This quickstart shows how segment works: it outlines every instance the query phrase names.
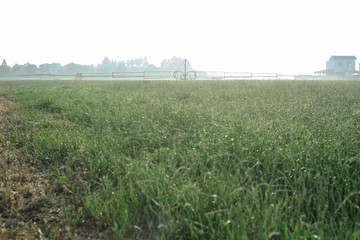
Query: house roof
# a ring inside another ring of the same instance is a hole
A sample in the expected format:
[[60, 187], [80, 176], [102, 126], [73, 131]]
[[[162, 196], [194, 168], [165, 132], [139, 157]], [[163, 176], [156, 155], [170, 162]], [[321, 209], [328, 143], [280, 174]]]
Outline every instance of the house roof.
[[326, 70], [322, 70], [313, 72], [316, 74], [320, 74], [333, 75], [334, 74], [334, 70], [330, 69]]
[[319, 71], [315, 71], [314, 73], [327, 73], [331, 71], [328, 70], [323, 70]]
[[354, 56], [331, 56], [330, 60], [331, 58], [342, 59], [356, 59], [354, 60], [358, 59]]

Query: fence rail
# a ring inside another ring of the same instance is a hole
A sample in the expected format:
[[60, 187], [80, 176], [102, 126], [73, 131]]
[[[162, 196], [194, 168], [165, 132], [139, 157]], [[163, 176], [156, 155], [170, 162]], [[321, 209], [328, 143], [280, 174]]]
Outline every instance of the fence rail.
[[101, 73], [87, 73], [65, 74], [39, 74], [19, 75], [20, 78], [42, 79], [47, 78], [61, 78], [88, 79], [130, 79], [154, 80], [158, 79], [171, 80], [217, 80], [258, 79], [281, 79], [288, 78], [292, 79], [295, 77], [292, 75], [284, 75], [273, 73], [263, 73], [241, 72], [232, 72], [210, 71], [189, 71], [185, 73], [181, 71], [142, 71], [138, 72], [123, 72]]

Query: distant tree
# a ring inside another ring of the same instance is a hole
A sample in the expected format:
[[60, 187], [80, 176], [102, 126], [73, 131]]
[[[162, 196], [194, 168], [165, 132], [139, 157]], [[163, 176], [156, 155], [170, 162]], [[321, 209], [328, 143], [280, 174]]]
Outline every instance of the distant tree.
[[[178, 58], [174, 56], [170, 59], [164, 59], [161, 63], [161, 68], [162, 70], [175, 71], [177, 70], [182, 71], [184, 70], [184, 67], [185, 59], [181, 58]], [[193, 69], [189, 61], [187, 61], [187, 71], [193, 70]]]
[[95, 73], [96, 71], [96, 67], [93, 65], [82, 65], [74, 63], [69, 63], [61, 68], [59, 72], [61, 74], [74, 75], [78, 73]]
[[108, 57], [104, 57], [102, 63], [97, 66], [97, 71], [100, 73], [111, 73], [115, 71], [118, 67], [118, 63], [115, 61], [111, 61]]
[[[98, 73], [126, 72], [145, 71], [157, 71], [161, 70], [172, 71], [177, 71], [175, 70], [184, 71], [184, 60], [186, 59], [175, 57], [175, 56], [171, 58], [163, 60], [160, 67], [148, 63], [147, 58], [148, 57], [132, 59], [124, 61], [118, 61], [111, 60], [107, 57], [105, 57], [100, 64], [98, 64], [96, 68]], [[191, 71], [193, 69], [189, 61], [187, 61], [187, 71]]]
[[11, 72], [11, 67], [7, 65], [7, 63], [5, 59], [2, 62], [2, 63], [0, 67], [0, 77], [6, 77], [10, 76]]
[[[126, 62], [126, 68], [129, 69], [127, 70], [132, 72], [137, 71], [149, 71], [149, 65], [150, 66], [148, 62], [147, 61], [147, 57], [143, 58], [139, 58], [128, 60]], [[154, 65], [153, 64], [150, 68], [153, 68]]]
[[125, 62], [123, 61], [121, 61], [117, 63], [117, 68], [114, 70], [117, 72], [127, 72], [128, 70], [128, 69]]
[[32, 74], [36, 74], [38, 70], [37, 66], [34, 64], [26, 63], [25, 66], [25, 74], [31, 75]]
[[81, 66], [80, 64], [70, 63], [62, 67], [61, 72], [61, 73], [65, 74], [74, 75], [77, 73], [81, 73]]
[[49, 70], [50, 64], [46, 63], [44, 64], [39, 65], [39, 72], [42, 74], [49, 74]]
[[80, 66], [81, 72], [82, 73], [95, 73], [96, 71], [96, 69], [94, 65], [82, 65]]
[[12, 72], [13, 75], [16, 76], [23, 74], [24, 74], [23, 69], [24, 69], [24, 65], [15, 64], [13, 67]]
[[143, 66], [148, 66], [149, 64], [147, 60], [147, 57], [145, 56], [142, 63]]
[[157, 67], [153, 64], [149, 64], [146, 69], [148, 70], [146, 71], [158, 71], [159, 70], [158, 67]]
[[144, 59], [140, 58], [136, 58], [138, 59], [133, 59], [129, 60], [126, 62], [129, 67], [136, 67], [141, 66], [144, 61]]
[[104, 57], [104, 58], [101, 65], [101, 72], [105, 73], [109, 73], [110, 72], [110, 68], [111, 62], [109, 58], [108, 57]]

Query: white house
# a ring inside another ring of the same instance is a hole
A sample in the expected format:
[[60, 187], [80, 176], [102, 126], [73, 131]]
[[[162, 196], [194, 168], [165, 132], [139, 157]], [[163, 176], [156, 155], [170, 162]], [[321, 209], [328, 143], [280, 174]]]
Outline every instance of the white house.
[[315, 72], [315, 75], [326, 76], [331, 76], [339, 78], [344, 78], [342, 77], [348, 78], [352, 77], [357, 71], [355, 69], [355, 65], [356, 57], [354, 56], [331, 56], [329, 60], [329, 61], [326, 62], [326, 70]]

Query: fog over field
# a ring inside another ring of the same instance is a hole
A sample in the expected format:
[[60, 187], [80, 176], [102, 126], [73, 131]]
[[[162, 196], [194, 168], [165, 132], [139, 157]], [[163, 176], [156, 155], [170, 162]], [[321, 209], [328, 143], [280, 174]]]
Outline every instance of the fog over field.
[[316, 239], [360, 239], [360, 74], [359, 0], [151, 0], [31, 0], [1, 0], [0, 8], [0, 239]]
[[105, 56], [118, 61], [147, 57], [149, 63], [160, 66], [162, 60], [175, 56], [189, 59], [196, 70], [267, 72], [287, 74], [309, 74], [325, 68], [325, 61], [332, 55], [343, 55], [360, 56], [358, 27], [358, 19], [359, 1], [355, 0], [333, 1], [335, 0], [302, 1], [268, 0], [244, 1], [227, 0], [221, 1], [160, 0], [118, 1], [111, 0], [91, 1], [76, 1], [14, 0], [2, 2], [0, 12], [1, 31], [0, 46], [0, 60], [6, 59], [9, 65], [29, 63], [38, 65], [55, 62], [63, 65], [73, 62], [79, 64], [98, 64]]

